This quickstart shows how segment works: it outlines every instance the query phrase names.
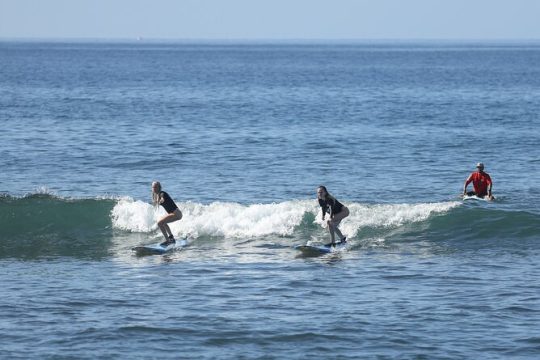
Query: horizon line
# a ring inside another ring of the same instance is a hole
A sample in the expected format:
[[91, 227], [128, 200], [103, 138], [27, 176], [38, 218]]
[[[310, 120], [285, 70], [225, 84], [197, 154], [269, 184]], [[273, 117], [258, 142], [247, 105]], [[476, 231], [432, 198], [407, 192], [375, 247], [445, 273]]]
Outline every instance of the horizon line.
[[8, 37], [0, 36], [0, 41], [64, 41], [99, 41], [104, 42], [108, 41], [115, 42], [188, 42], [192, 43], [197, 42], [227, 42], [231, 43], [238, 42], [277, 42], [281, 43], [290, 42], [438, 42], [535, 42], [540, 42], [540, 38], [426, 38], [354, 38], [188, 38], [158, 37], [76, 37]]

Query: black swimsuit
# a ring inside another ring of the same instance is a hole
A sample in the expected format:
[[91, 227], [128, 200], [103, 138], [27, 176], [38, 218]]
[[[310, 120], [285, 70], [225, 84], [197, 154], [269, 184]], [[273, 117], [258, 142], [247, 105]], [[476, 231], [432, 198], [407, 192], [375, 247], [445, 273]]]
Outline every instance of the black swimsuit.
[[336, 199], [330, 199], [326, 200], [318, 199], [319, 205], [321, 206], [323, 213], [324, 217], [325, 213], [329, 213], [332, 219], [334, 215], [340, 213], [343, 208], [343, 204], [342, 204]]
[[161, 204], [167, 212], [168, 213], [174, 213], [175, 210], [179, 208], [177, 206], [171, 198], [166, 192], [162, 191], [159, 194], [162, 199], [163, 197], [163, 203], [161, 203]]

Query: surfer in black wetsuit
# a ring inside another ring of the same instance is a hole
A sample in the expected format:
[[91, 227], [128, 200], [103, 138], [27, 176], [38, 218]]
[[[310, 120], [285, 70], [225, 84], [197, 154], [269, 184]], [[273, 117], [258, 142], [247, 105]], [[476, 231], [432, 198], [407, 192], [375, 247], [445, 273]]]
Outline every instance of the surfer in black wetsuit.
[[156, 181], [152, 183], [152, 192], [153, 204], [157, 206], [161, 205], [166, 210], [168, 214], [161, 218], [157, 223], [158, 226], [165, 237], [165, 241], [162, 243], [160, 245], [165, 247], [176, 242], [170, 228], [167, 224], [179, 220], [183, 217], [181, 212], [170, 196], [166, 192], [162, 191], [160, 182]]
[[322, 185], [318, 187], [317, 192], [318, 202], [322, 209], [322, 219], [325, 220], [326, 213], [330, 214], [330, 218], [327, 223], [331, 237], [331, 243], [326, 246], [335, 246], [335, 233], [340, 237], [340, 243], [346, 243], [346, 238], [341, 232], [338, 228], [340, 223], [345, 217], [349, 216], [349, 211], [347, 207], [342, 204], [336, 199], [328, 193], [326, 187]]

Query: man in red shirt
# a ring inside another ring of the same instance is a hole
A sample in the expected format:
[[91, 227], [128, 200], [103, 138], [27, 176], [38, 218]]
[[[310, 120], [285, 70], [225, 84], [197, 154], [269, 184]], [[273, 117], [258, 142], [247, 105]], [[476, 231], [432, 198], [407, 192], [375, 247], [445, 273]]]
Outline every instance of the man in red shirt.
[[[489, 200], [493, 200], [492, 191], [492, 181], [488, 173], [484, 172], [484, 163], [477, 163], [476, 167], [477, 171], [472, 173], [467, 179], [464, 184], [463, 195], [473, 196], [477, 196], [483, 198], [487, 197]], [[472, 192], [467, 192], [467, 185], [472, 182], [473, 183], [474, 191]]]

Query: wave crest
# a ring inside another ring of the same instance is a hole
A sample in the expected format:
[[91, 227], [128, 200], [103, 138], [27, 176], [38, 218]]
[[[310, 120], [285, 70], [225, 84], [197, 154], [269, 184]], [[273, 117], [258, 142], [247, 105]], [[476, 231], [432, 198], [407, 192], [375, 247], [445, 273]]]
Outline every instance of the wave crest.
[[[296, 231], [319, 224], [321, 229], [324, 225], [320, 213], [320, 207], [312, 200], [296, 200], [278, 203], [241, 205], [237, 203], [216, 202], [206, 205], [198, 203], [188, 202], [178, 204], [183, 214], [183, 220], [170, 224], [172, 231], [180, 237], [191, 237], [195, 238], [203, 236], [243, 238], [269, 235], [292, 236]], [[350, 216], [342, 221], [341, 230], [350, 237], [356, 236], [363, 227], [397, 227], [407, 223], [424, 221], [434, 214], [446, 212], [460, 203], [454, 202], [445, 202], [441, 203], [382, 205], [368, 205], [357, 203], [349, 204]], [[118, 229], [136, 232], [149, 232], [155, 229], [155, 224], [165, 213], [163, 209], [155, 210], [151, 205], [140, 201], [126, 200], [120, 200], [112, 211], [113, 226]]]

